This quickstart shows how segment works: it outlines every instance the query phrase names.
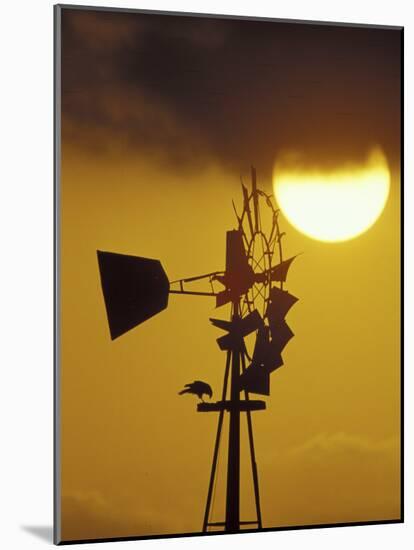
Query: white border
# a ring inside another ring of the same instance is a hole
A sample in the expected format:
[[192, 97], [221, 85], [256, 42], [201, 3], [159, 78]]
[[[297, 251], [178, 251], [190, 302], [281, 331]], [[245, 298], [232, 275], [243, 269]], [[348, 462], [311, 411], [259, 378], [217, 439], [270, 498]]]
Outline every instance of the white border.
[[[26, 526], [50, 526], [52, 521], [52, 318], [53, 284], [52, 272], [53, 226], [52, 213], [53, 143], [52, 138], [53, 68], [53, 2], [48, 0], [22, 0], [2, 4], [0, 23], [1, 87], [0, 103], [1, 171], [0, 227], [2, 260], [0, 272], [1, 366], [1, 477], [0, 482], [1, 522], [0, 545], [8, 550], [33, 548], [47, 543], [22, 528]], [[198, 1], [91, 1], [82, 3], [92, 5], [282, 18], [396, 25], [405, 27], [406, 167], [406, 282], [414, 279], [409, 237], [414, 231], [410, 209], [413, 202], [412, 181], [413, 113], [407, 98], [414, 95], [412, 61], [414, 19], [408, 1], [396, 1], [381, 4], [366, 0], [340, 2], [295, 0], [283, 3], [273, 3], [257, 0], [253, 4], [244, 0]], [[235, 545], [242, 550], [250, 547], [252, 543], [283, 548], [336, 549], [363, 548], [370, 545], [380, 548], [410, 548], [409, 540], [414, 533], [411, 495], [414, 483], [410, 465], [413, 461], [413, 443], [406, 437], [406, 524], [385, 526], [360, 527], [267, 533], [256, 536], [197, 538], [115, 543], [110, 548], [138, 544], [143, 548], [168, 546], [172, 549], [195, 544], [220, 548]], [[411, 371], [412, 348], [407, 337], [405, 389], [414, 387]], [[406, 399], [406, 426], [411, 426], [414, 400]], [[413, 310], [413, 293], [406, 284], [406, 311]], [[410, 312], [406, 314], [406, 328], [411, 326]], [[82, 546], [97, 548], [96, 544]], [[71, 4], [83, 4], [74, 0]]]

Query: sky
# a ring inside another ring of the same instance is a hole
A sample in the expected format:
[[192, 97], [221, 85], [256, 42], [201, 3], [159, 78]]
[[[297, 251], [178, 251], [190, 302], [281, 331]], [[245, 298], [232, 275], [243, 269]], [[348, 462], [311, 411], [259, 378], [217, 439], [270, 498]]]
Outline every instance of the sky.
[[[183, 385], [196, 379], [207, 380], [219, 394], [225, 358], [214, 340], [221, 334], [207, 320], [212, 316], [226, 318], [229, 312], [206, 297], [170, 296], [168, 309], [115, 341], [110, 339], [96, 258], [97, 249], [160, 259], [171, 280], [225, 268], [225, 231], [236, 227], [231, 201], [241, 206], [240, 174], [247, 180], [251, 164], [257, 168], [258, 186], [271, 193], [273, 165], [286, 149], [296, 151], [311, 164], [327, 170], [364, 159], [373, 146], [382, 148], [391, 169], [391, 191], [385, 210], [374, 226], [356, 239], [341, 243], [325, 243], [305, 237], [281, 218], [286, 256], [303, 252], [291, 267], [287, 287], [300, 300], [289, 313], [288, 322], [295, 334], [283, 353], [285, 365], [273, 375], [266, 411], [253, 414], [264, 527], [378, 520], [399, 518], [400, 356], [400, 172], [400, 34], [399, 30], [107, 12], [67, 9], [62, 10], [61, 291], [61, 419], [62, 535], [64, 540], [197, 532], [201, 530], [216, 428], [215, 414], [196, 414], [196, 397], [176, 395]], [[254, 510], [247, 462], [242, 458], [242, 517], [249, 519]], [[223, 514], [225, 459], [222, 453], [212, 519], [220, 522]]]

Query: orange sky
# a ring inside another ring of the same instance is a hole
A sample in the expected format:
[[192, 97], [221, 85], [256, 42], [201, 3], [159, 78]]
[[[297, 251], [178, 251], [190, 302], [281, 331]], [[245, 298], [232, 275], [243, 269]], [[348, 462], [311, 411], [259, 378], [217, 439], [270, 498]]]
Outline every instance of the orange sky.
[[[216, 423], [212, 415], [197, 415], [195, 399], [176, 396], [183, 384], [194, 379], [206, 379], [218, 392], [222, 378], [224, 357], [216, 345], [217, 330], [207, 321], [211, 315], [227, 316], [226, 308], [217, 312], [211, 299], [171, 295], [168, 310], [115, 341], [110, 341], [96, 259], [96, 249], [160, 258], [171, 279], [224, 268], [224, 231], [235, 226], [230, 198], [240, 199], [237, 178], [212, 166], [198, 176], [199, 186], [187, 188], [182, 179], [139, 160], [108, 159], [93, 163], [79, 151], [66, 148], [63, 158], [62, 185], [62, 494], [64, 539], [200, 531]], [[396, 181], [385, 212], [374, 227], [354, 241], [328, 245], [308, 239], [284, 224], [288, 254], [304, 251], [290, 271], [288, 289], [301, 299], [289, 314], [289, 323], [296, 335], [284, 351], [285, 366], [272, 376], [272, 392], [266, 412], [255, 413], [254, 419], [262, 493], [264, 526], [271, 526], [397, 518], [399, 514], [399, 263], [398, 197]]]
[[[96, 249], [160, 259], [171, 280], [225, 268], [225, 231], [237, 227], [230, 200], [240, 204], [239, 174], [248, 177], [250, 164], [255, 164], [255, 152], [235, 169], [236, 155], [228, 164], [208, 148], [208, 154], [187, 164], [183, 155], [166, 161], [169, 141], [149, 148], [108, 124], [91, 122], [87, 131], [64, 107], [61, 194], [61, 315], [61, 363], [62, 539], [77, 539], [196, 532], [201, 530], [216, 427], [216, 415], [196, 414], [196, 398], [176, 395], [185, 383], [198, 379], [209, 381], [216, 393], [221, 388], [225, 356], [215, 344], [219, 333], [207, 320], [212, 316], [227, 318], [226, 308], [215, 311], [213, 299], [170, 295], [168, 309], [115, 341], [110, 340], [96, 257]], [[355, 240], [334, 244], [321, 243], [301, 235], [281, 217], [287, 256], [303, 252], [292, 266], [286, 288], [301, 299], [289, 313], [288, 321], [296, 335], [283, 351], [285, 366], [273, 375], [266, 411], [253, 414], [264, 527], [286, 526], [399, 518], [400, 359], [400, 187], [398, 163], [392, 160], [391, 193], [384, 211], [376, 225]], [[362, 156], [380, 141], [389, 159], [399, 159], [399, 142], [394, 131], [383, 142], [368, 131]], [[271, 193], [268, 165], [276, 159], [278, 147], [266, 142], [267, 160], [258, 166], [258, 186]], [[244, 462], [242, 466], [242, 516], [253, 515], [251, 488]], [[225, 453], [221, 457], [213, 520], [222, 520]], [[156, 109], [164, 130], [168, 121], [172, 137], [179, 127], [171, 109], [158, 104]], [[81, 87], [66, 93], [67, 99], [84, 93]], [[338, 160], [333, 152], [325, 157], [327, 166]]]

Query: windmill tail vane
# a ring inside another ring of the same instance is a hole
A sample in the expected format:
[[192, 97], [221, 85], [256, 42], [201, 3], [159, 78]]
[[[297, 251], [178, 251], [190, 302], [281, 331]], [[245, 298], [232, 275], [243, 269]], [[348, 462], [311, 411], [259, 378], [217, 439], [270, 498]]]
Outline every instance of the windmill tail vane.
[[[280, 231], [277, 211], [272, 197], [256, 187], [256, 170], [251, 168], [251, 191], [242, 183], [242, 208], [239, 214], [233, 201], [233, 207], [237, 221], [237, 228], [226, 232], [226, 246], [225, 269], [170, 282], [159, 260], [102, 251], [97, 251], [101, 282], [111, 338], [115, 339], [167, 308], [169, 294], [176, 294], [213, 297], [217, 308], [230, 304], [230, 317], [226, 319], [211, 318], [210, 322], [221, 332], [216, 343], [226, 355], [221, 400], [204, 402], [199, 384], [209, 385], [199, 380], [187, 385], [181, 393], [197, 393], [202, 400], [197, 406], [197, 412], [218, 412], [218, 421], [202, 531], [219, 530], [236, 533], [242, 529], [262, 529], [262, 521], [258, 474], [253, 434], [252, 412], [266, 409], [266, 401], [250, 398], [250, 394], [270, 396], [270, 375], [283, 365], [282, 352], [294, 334], [284, 318], [298, 299], [284, 289], [289, 269], [296, 256], [283, 259], [282, 238], [286, 234]], [[246, 418], [256, 514], [254, 519], [240, 519], [240, 426], [242, 413]], [[218, 459], [222, 437], [222, 429], [226, 413], [229, 419], [225, 514], [221, 521], [212, 521], [213, 491], [217, 477]], [[205, 283], [205, 288], [199, 290], [199, 283]], [[192, 284], [197, 282], [197, 291]]]

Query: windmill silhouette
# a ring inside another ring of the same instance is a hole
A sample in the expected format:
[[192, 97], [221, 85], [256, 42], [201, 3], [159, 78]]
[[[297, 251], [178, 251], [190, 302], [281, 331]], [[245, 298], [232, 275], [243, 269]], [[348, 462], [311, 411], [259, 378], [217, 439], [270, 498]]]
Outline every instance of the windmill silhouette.
[[[241, 183], [243, 200], [240, 212], [233, 206], [237, 221], [237, 228], [226, 232], [226, 252], [225, 269], [170, 282], [159, 260], [101, 251], [97, 251], [101, 281], [111, 337], [115, 339], [168, 307], [168, 294], [175, 294], [214, 297], [218, 308], [230, 304], [230, 319], [211, 318], [211, 323], [224, 333], [217, 338], [217, 345], [226, 355], [223, 384], [220, 401], [214, 402], [199, 402], [197, 412], [218, 412], [218, 422], [202, 530], [206, 532], [211, 528], [221, 528], [226, 532], [238, 532], [242, 527], [254, 526], [258, 529], [263, 528], [261, 510], [258, 473], [253, 435], [252, 412], [266, 409], [266, 401], [250, 399], [250, 393], [270, 396], [270, 375], [283, 365], [281, 353], [294, 334], [284, 318], [298, 299], [284, 289], [289, 268], [295, 256], [283, 259], [282, 240], [284, 236], [279, 227], [279, 211], [275, 206], [273, 197], [258, 188], [256, 182], [256, 170], [251, 168], [251, 190]], [[240, 421], [242, 413], [246, 415], [248, 438], [256, 513], [256, 519], [240, 520]], [[209, 521], [224, 419], [226, 412], [229, 418], [225, 517], [219, 522]], [[191, 283], [205, 281], [206, 290], [191, 290]], [[254, 343], [250, 352], [248, 342], [253, 339]]]

